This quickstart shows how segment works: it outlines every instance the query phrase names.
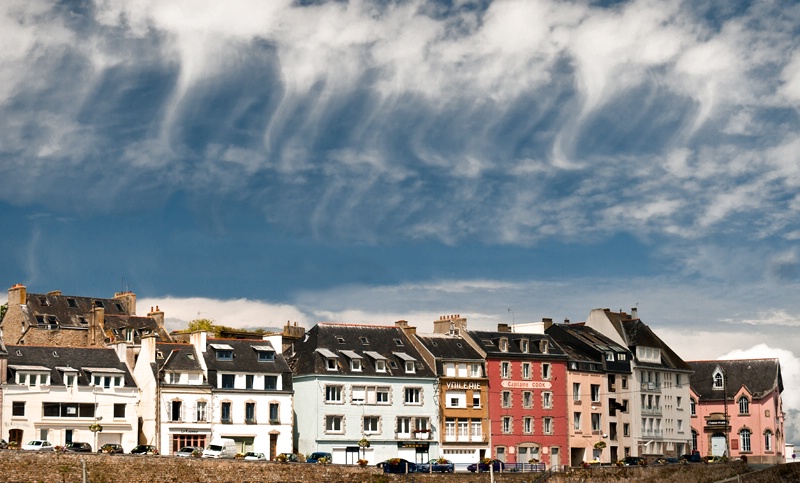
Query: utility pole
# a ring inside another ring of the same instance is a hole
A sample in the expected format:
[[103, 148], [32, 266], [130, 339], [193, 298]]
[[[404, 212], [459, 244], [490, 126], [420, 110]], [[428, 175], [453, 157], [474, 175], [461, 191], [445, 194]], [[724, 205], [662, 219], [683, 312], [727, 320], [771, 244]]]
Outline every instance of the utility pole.
[[722, 374], [723, 384], [724, 411], [725, 425], [725, 452], [724, 457], [729, 458], [730, 456], [730, 428], [728, 408], [727, 389], [727, 376], [726, 371], [722, 368], [720, 368]]

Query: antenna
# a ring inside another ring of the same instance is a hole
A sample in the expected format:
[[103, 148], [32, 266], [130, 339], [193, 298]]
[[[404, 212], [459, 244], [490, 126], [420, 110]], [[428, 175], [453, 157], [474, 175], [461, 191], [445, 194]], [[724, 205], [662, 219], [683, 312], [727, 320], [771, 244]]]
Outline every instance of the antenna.
[[513, 310], [509, 307], [507, 310], [512, 316], [512, 330], [513, 332], [515, 321], [515, 314]]

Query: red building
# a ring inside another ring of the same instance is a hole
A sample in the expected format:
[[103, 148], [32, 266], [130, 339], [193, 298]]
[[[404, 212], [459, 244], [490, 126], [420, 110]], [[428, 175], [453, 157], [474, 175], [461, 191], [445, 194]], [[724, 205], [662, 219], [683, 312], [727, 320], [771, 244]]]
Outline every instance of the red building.
[[[484, 354], [489, 384], [488, 405], [489, 415], [491, 456], [507, 463], [527, 463], [533, 460], [544, 463], [550, 468], [568, 464], [568, 454], [567, 355], [544, 333], [514, 333], [507, 324], [499, 324], [497, 332], [467, 331], [473, 344]], [[545, 318], [545, 326], [551, 322]]]

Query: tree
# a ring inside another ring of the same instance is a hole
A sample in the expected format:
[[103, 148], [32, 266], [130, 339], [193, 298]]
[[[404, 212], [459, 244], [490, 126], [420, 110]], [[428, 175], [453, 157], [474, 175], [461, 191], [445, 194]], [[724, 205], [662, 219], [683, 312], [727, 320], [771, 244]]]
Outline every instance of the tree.
[[188, 328], [187, 330], [191, 332], [198, 331], [216, 332], [217, 329], [213, 321], [209, 319], [196, 319], [189, 322]]

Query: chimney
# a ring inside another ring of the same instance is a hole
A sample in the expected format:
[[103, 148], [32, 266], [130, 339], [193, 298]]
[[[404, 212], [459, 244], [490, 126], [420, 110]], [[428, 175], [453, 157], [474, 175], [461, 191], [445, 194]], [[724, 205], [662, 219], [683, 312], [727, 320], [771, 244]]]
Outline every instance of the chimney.
[[509, 324], [505, 323], [499, 323], [497, 327], [497, 331], [500, 332], [511, 332], [511, 328], [510, 328]]
[[406, 335], [410, 337], [416, 334], [416, 327], [409, 326], [408, 321], [404, 320], [400, 320], [395, 322], [395, 327], [401, 328]]
[[89, 341], [91, 345], [102, 345], [104, 334], [104, 318], [105, 308], [96, 305], [92, 310], [90, 318], [89, 329]]
[[22, 284], [17, 283], [9, 289], [8, 298], [8, 302], [9, 306], [14, 305], [21, 305], [26, 303], [26, 287]]
[[439, 319], [434, 321], [434, 333], [441, 334], [451, 334], [451, 332], [459, 333], [462, 331], [466, 331], [467, 327], [467, 319], [459, 314], [454, 314], [452, 315], [443, 315], [439, 317]]
[[204, 354], [207, 350], [206, 344], [207, 344], [207, 331], [197, 331], [190, 334], [190, 342], [195, 348], [198, 354]]
[[60, 296], [62, 295], [62, 291], [60, 290], [54, 290], [56, 291], [51, 291], [46, 294], [46, 295], [51, 296]]
[[156, 306], [154, 310], [151, 307], [151, 311], [146, 316], [153, 318], [157, 323], [160, 329], [164, 330], [164, 312], [159, 310], [159, 306]]
[[119, 292], [115, 293], [114, 298], [116, 300], [121, 300], [123, 301], [128, 315], [135, 316], [136, 314], [136, 294], [130, 291], [126, 291], [124, 292]]
[[631, 307], [631, 314], [630, 318], [633, 319], [638, 319], [638, 309], [637, 307], [633, 307], [632, 309]]
[[543, 329], [546, 331], [548, 329], [553, 325], [553, 321], [552, 318], [542, 318]]

